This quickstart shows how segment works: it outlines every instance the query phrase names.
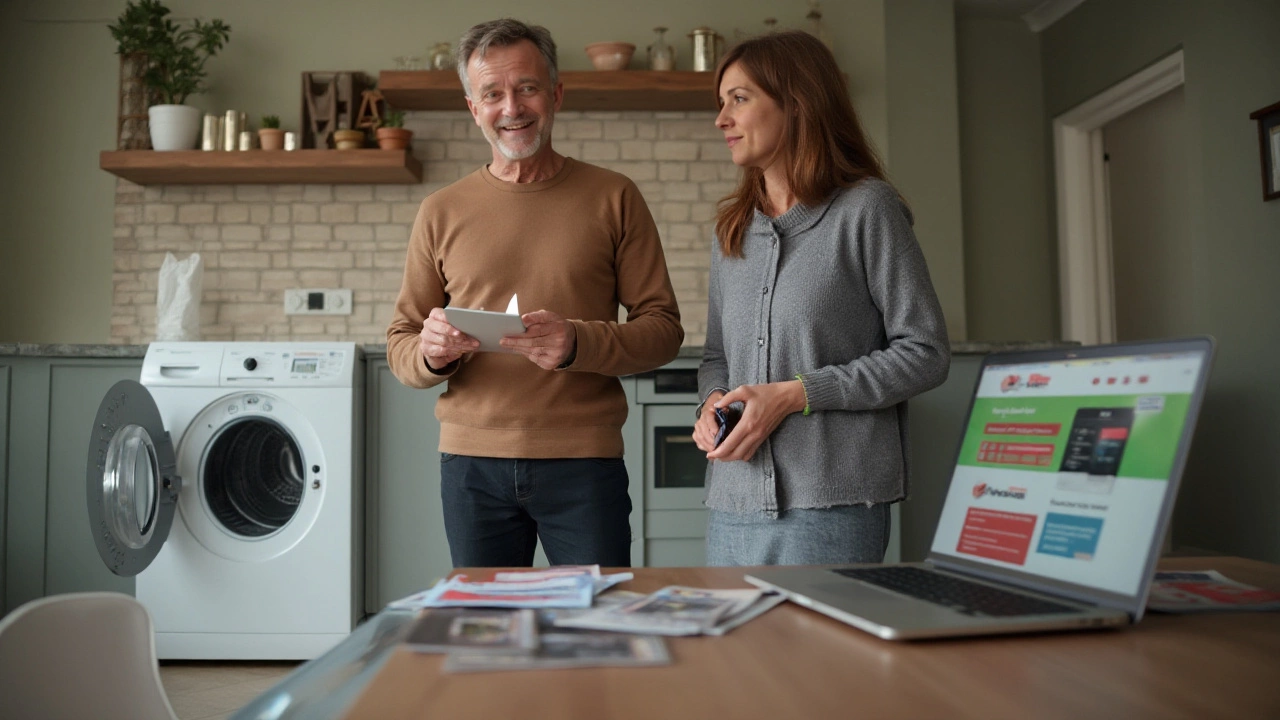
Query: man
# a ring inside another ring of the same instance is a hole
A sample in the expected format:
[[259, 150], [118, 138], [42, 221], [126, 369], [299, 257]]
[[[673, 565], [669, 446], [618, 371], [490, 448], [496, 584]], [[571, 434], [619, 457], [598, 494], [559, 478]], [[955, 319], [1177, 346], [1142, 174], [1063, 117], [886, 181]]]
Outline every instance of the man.
[[[562, 156], [551, 147], [551, 126], [564, 94], [557, 72], [555, 45], [546, 29], [507, 19], [476, 25], [463, 36], [458, 47], [458, 69], [469, 109], [492, 148], [492, 163], [424, 199], [410, 237], [403, 283], [388, 332], [387, 355], [392, 372], [406, 385], [422, 388], [449, 382], [438, 402], [444, 520], [454, 566], [530, 566], [539, 537], [550, 563], [630, 566], [630, 503], [621, 432], [628, 406], [617, 376], [652, 370], [674, 359], [684, 335], [654, 220], [636, 186], [624, 176]], [[501, 310], [517, 295], [526, 332], [501, 340], [508, 353], [476, 351], [480, 343], [448, 323], [443, 307]], [[628, 310], [626, 323], [617, 323], [619, 303]]]

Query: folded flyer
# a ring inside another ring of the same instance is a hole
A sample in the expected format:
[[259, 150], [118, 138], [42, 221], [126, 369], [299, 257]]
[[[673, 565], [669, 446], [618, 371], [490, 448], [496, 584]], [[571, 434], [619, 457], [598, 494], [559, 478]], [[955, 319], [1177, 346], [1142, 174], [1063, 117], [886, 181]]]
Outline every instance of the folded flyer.
[[757, 600], [762, 594], [760, 590], [713, 590], [675, 586], [669, 586], [626, 605], [600, 607], [579, 615], [555, 620], [555, 626], [644, 634], [667, 635], [693, 635], [707, 633], [724, 616], [743, 610]]
[[1176, 571], [1155, 573], [1148, 600], [1148, 609], [1155, 611], [1173, 613], [1218, 611], [1255, 611], [1280, 610], [1280, 592], [1268, 591], [1233, 580], [1216, 571]]
[[579, 630], [557, 630], [541, 635], [538, 649], [532, 653], [505, 652], [501, 653], [485, 653], [465, 651], [450, 652], [443, 665], [444, 672], [463, 672], [613, 666], [649, 666], [670, 664], [670, 658], [662, 638], [644, 635], [627, 635], [609, 632], [595, 632]]
[[538, 647], [537, 620], [533, 610], [528, 609], [462, 608], [432, 608], [424, 610], [403, 641], [408, 647], [416, 652], [437, 653], [464, 651], [472, 653], [531, 653]]
[[786, 601], [786, 596], [775, 592], [763, 592], [759, 597], [744, 607], [740, 607], [721, 617], [713, 627], [707, 630], [705, 634], [716, 636], [723, 635], [763, 614], [769, 610]]

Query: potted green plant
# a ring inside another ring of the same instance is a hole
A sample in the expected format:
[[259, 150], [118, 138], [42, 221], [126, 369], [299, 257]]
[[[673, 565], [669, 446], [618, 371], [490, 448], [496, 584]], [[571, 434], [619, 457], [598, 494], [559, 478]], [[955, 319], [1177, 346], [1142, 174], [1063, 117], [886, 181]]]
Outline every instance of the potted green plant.
[[405, 116], [404, 111], [392, 110], [387, 112], [382, 124], [376, 131], [376, 138], [380, 148], [386, 150], [403, 150], [409, 147], [413, 132], [403, 127]]
[[229, 39], [230, 27], [218, 19], [206, 22], [196, 18], [187, 28], [167, 18], [171, 11], [158, 0], [130, 0], [115, 26], [109, 26], [122, 54], [127, 50], [146, 55], [146, 69], [143, 76], [145, 84], [158, 96], [160, 103], [148, 109], [152, 146], [157, 150], [179, 150], [195, 148], [200, 131], [201, 115], [200, 109], [184, 105], [189, 95], [205, 91], [205, 63], [219, 51]]
[[278, 116], [272, 115], [266, 115], [262, 117], [258, 132], [260, 149], [265, 150], [282, 150], [284, 145], [284, 132], [280, 127], [280, 121]]

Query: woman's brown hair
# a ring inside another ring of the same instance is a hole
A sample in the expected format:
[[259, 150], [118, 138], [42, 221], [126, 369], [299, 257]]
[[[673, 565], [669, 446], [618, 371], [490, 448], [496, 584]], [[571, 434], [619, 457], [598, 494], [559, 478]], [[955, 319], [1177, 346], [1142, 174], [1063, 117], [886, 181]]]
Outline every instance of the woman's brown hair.
[[[850, 187], [866, 177], [885, 179], [881, 162], [867, 140], [847, 92], [845, 81], [832, 52], [814, 36], [800, 31], [787, 31], [748, 39], [730, 49], [720, 61], [716, 71], [717, 99], [725, 70], [736, 63], [747, 76], [783, 110], [785, 120], [780, 147], [790, 154], [786, 178], [799, 203], [818, 205], [837, 187]], [[727, 257], [742, 257], [743, 238], [756, 209], [768, 209], [763, 170], [747, 166], [735, 191], [718, 202], [715, 230], [722, 253]]]

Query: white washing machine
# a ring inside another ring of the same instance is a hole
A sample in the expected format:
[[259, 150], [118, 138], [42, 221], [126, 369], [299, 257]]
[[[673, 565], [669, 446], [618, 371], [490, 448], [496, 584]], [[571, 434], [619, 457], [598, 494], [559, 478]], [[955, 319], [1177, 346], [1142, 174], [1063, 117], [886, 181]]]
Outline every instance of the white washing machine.
[[88, 456], [88, 504], [95, 543], [106, 564], [118, 575], [136, 575], [136, 595], [153, 616], [160, 659], [309, 659], [319, 655], [348, 635], [362, 615], [362, 355], [352, 343], [244, 343], [184, 342], [150, 344], [143, 363], [141, 382], [121, 381], [107, 393], [96, 418]]

